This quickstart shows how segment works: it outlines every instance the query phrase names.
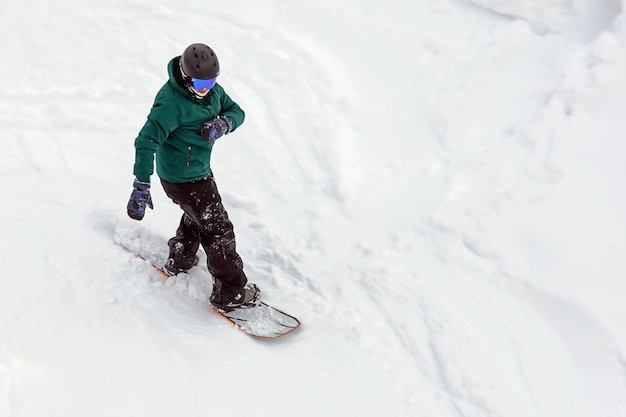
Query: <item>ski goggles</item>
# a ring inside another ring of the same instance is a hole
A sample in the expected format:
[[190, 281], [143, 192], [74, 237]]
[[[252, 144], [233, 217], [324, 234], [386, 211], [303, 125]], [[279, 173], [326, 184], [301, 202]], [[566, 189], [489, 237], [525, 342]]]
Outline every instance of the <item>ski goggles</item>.
[[216, 77], [211, 79], [207, 79], [193, 78], [194, 77], [190, 78], [190, 85], [196, 90], [200, 91], [204, 89], [208, 89], [210, 90], [215, 85], [216, 81]]

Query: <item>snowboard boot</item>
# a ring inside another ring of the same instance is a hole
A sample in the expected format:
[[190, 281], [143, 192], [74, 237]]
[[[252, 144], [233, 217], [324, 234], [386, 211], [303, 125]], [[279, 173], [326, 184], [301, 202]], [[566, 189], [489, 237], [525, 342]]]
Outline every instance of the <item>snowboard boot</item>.
[[238, 309], [249, 308], [257, 306], [260, 304], [260, 290], [255, 283], [247, 283], [241, 291], [233, 297], [227, 300], [221, 300], [221, 297], [215, 294], [211, 294], [210, 300], [213, 306], [218, 310], [224, 312], [229, 312]]
[[174, 258], [169, 258], [164, 265], [163, 269], [168, 275], [172, 276], [189, 271], [190, 269], [198, 264], [199, 260], [197, 254], [191, 261], [191, 262], [184, 265], [179, 265], [175, 264]]

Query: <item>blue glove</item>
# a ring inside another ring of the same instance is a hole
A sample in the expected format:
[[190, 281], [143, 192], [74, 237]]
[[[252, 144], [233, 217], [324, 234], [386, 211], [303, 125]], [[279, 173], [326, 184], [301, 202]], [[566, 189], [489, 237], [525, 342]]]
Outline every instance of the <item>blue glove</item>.
[[149, 206], [153, 210], [153, 205], [149, 189], [150, 189], [150, 183], [142, 182], [135, 179], [133, 185], [133, 190], [127, 205], [127, 212], [130, 217], [137, 220], [142, 220], [145, 214], [146, 206]]
[[204, 140], [208, 142], [213, 142], [224, 135], [229, 133], [232, 129], [232, 121], [226, 116], [221, 115], [208, 122], [205, 122], [203, 129], [201, 131], [201, 135]]

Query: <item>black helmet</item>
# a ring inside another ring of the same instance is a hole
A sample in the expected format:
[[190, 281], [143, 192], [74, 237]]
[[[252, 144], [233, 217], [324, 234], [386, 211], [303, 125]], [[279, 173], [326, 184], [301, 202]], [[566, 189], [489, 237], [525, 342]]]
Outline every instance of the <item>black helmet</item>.
[[196, 43], [187, 47], [181, 56], [180, 65], [184, 78], [188, 77], [204, 79], [211, 79], [217, 77], [220, 71], [219, 63], [216, 55], [210, 47], [201, 43]]

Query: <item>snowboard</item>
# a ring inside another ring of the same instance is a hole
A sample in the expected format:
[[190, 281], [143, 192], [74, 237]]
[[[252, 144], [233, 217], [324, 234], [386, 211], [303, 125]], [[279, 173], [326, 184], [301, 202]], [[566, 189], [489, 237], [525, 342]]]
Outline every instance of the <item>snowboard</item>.
[[[290, 333], [299, 328], [301, 324], [299, 320], [292, 316], [264, 302], [260, 302], [258, 306], [236, 309], [228, 312], [217, 309], [210, 305], [209, 309], [215, 314], [233, 326], [249, 336], [256, 339], [264, 339], [266, 340], [277, 339]], [[156, 272], [166, 279], [171, 277], [162, 267], [163, 262], [156, 257], [144, 255], [128, 247], [121, 242], [118, 242], [122, 247], [138, 258], [150, 264]]]

